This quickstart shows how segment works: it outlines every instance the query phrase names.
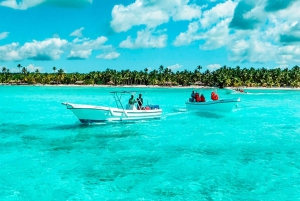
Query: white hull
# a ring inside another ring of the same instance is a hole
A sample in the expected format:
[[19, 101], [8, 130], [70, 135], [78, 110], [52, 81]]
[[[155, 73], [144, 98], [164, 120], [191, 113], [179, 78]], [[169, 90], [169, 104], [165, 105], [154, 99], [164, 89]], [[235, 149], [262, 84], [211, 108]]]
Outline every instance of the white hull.
[[85, 123], [99, 122], [110, 121], [134, 121], [139, 120], [156, 119], [160, 118], [162, 114], [162, 110], [160, 109], [146, 110], [126, 110], [110, 107], [97, 106], [67, 103], [62, 103], [67, 106], [67, 109], [71, 110], [80, 121], [80, 122]]
[[232, 99], [226, 99], [213, 101], [201, 102], [186, 102], [186, 109], [189, 111], [211, 112], [228, 112], [232, 111], [237, 105], [239, 101], [240, 103], [240, 98], [236, 98]]
[[227, 94], [247, 94], [247, 92], [243, 92], [245, 91], [242, 92], [237, 90], [235, 90], [228, 88], [224, 88], [224, 90], [225, 90]]

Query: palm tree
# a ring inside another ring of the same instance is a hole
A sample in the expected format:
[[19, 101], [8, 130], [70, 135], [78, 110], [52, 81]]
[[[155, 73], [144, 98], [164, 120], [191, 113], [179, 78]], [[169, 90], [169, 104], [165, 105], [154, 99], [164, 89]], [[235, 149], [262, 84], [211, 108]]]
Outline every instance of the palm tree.
[[6, 72], [7, 68], [5, 67], [2, 68], [2, 73], [4, 74]]
[[197, 66], [197, 70], [199, 70], [199, 73], [201, 71], [202, 67], [203, 66], [199, 65]]
[[162, 65], [159, 66], [159, 72], [160, 78], [159, 82], [160, 80], [160, 84], [162, 84], [162, 80], [163, 74], [162, 73], [164, 69], [164, 66]]
[[52, 68], [54, 72], [55, 73], [57, 68], [55, 67]]
[[27, 68], [23, 67], [22, 69], [22, 73], [25, 74], [27, 73]]
[[2, 84], [4, 81], [4, 74], [5, 74], [7, 69], [5, 68], [7, 67], [3, 67], [2, 70]]
[[18, 64], [17, 66], [19, 69], [19, 74], [20, 72], [20, 68], [22, 67], [21, 64]]
[[144, 70], [145, 77], [144, 75], [144, 84], [147, 85], [148, 83], [148, 70], [150, 69], [146, 68]]
[[63, 69], [59, 69], [57, 73], [58, 74], [57, 78], [58, 76], [58, 81], [57, 82], [61, 83], [64, 79], [65, 75], [64, 77], [64, 70]]

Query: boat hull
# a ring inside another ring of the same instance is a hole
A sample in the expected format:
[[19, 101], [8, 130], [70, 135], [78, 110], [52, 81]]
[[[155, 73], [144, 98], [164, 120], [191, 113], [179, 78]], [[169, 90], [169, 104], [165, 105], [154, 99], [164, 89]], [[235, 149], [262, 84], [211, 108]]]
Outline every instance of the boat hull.
[[247, 94], [247, 92], [243, 91], [234, 90], [229, 88], [224, 88], [224, 90], [225, 90], [227, 94]]
[[237, 105], [239, 101], [240, 103], [240, 98], [236, 98], [238, 99], [225, 99], [213, 101], [201, 102], [186, 102], [186, 107], [187, 111], [192, 111], [209, 112], [228, 112], [232, 111]]
[[144, 110], [126, 110], [110, 107], [95, 106], [91, 105], [86, 105], [67, 103], [63, 103], [67, 108], [73, 112], [75, 116], [79, 119], [81, 123], [106, 122], [104, 121], [133, 121], [142, 120], [153, 119], [157, 119], [161, 118], [162, 113], [162, 109]]

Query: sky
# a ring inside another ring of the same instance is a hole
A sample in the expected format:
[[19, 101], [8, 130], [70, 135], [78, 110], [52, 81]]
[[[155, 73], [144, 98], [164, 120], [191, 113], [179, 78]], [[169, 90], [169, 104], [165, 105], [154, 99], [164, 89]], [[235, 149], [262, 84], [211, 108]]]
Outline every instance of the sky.
[[53, 72], [53, 66], [68, 73], [76, 72], [85, 73], [93, 71], [103, 71], [107, 69], [114, 69], [118, 71], [127, 69], [140, 71], [146, 68], [150, 70], [158, 69], [160, 65], [175, 71], [194, 70], [200, 65], [206, 70], [213, 71], [225, 65], [229, 67], [253, 68], [291, 68], [296, 65], [300, 65], [300, 0], [0, 0], [0, 68], [6, 67], [12, 72], [19, 72], [18, 63], [30, 72], [34, 72], [37, 68], [41, 72]]

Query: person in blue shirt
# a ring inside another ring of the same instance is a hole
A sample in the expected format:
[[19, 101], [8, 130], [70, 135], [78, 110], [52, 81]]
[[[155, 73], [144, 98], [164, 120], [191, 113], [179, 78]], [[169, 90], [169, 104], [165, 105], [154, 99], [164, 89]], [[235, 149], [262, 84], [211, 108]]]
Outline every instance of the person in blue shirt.
[[196, 92], [192, 91], [191, 98], [190, 97], [190, 102], [194, 102], [195, 100], [195, 93]]

